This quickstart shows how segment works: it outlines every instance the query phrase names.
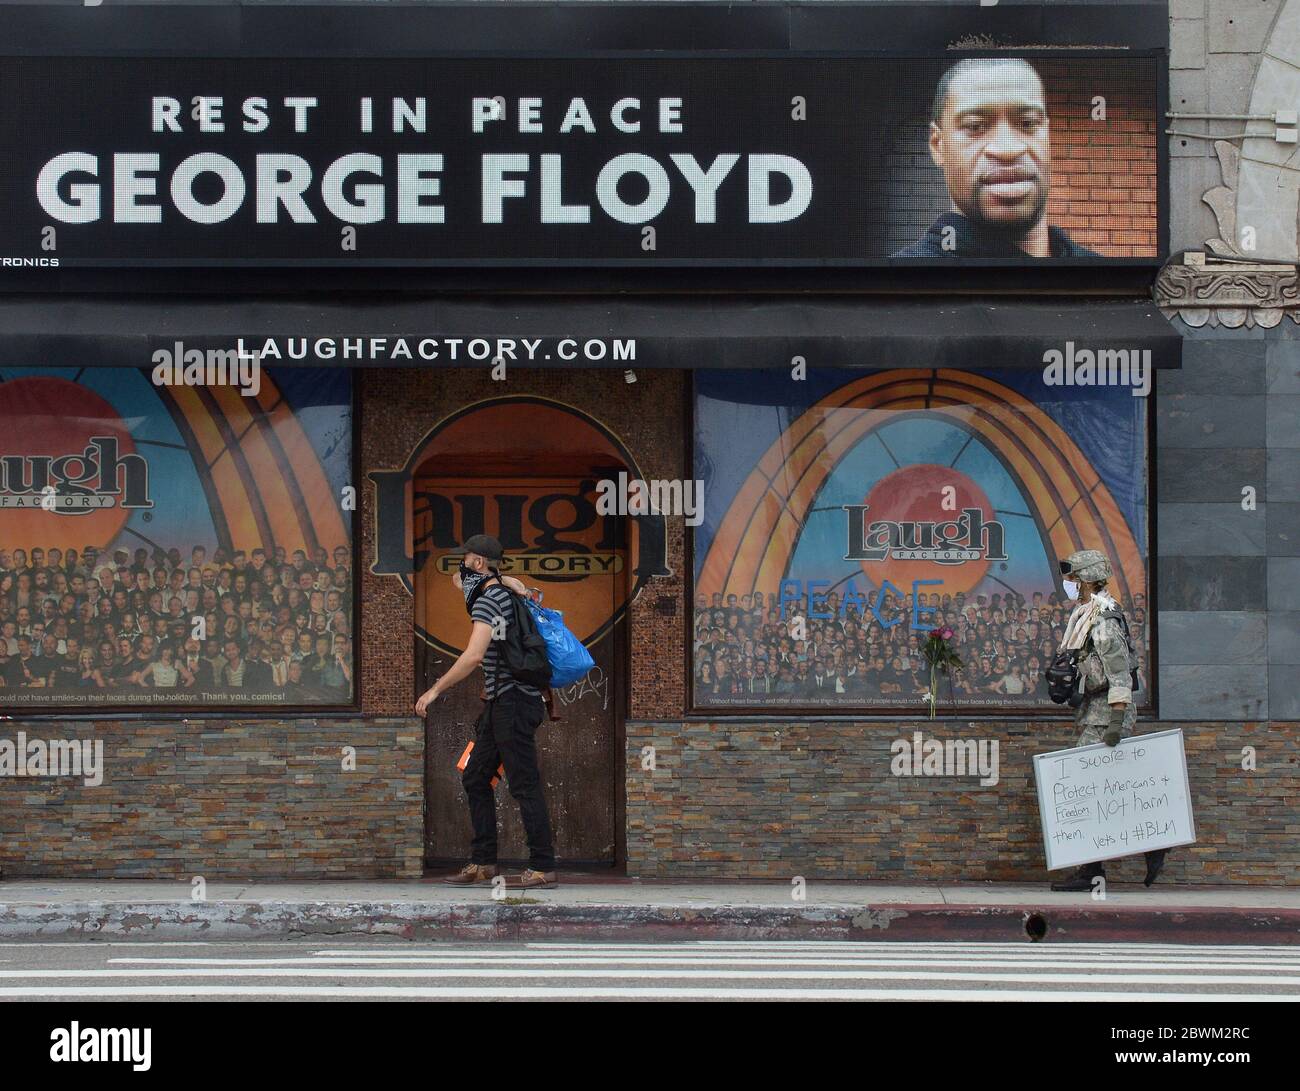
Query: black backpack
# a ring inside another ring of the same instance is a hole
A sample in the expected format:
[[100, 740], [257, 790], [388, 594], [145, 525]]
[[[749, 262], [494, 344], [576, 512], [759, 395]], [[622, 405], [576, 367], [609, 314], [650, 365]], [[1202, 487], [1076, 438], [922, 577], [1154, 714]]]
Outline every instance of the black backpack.
[[545, 639], [539, 631], [532, 613], [516, 593], [499, 581], [498, 577], [490, 577], [480, 582], [467, 601], [467, 610], [471, 612], [478, 597], [486, 591], [489, 579], [498, 579], [498, 585], [506, 591], [511, 605], [511, 624], [507, 625], [505, 640], [501, 642], [498, 670], [503, 666], [515, 681], [537, 688], [547, 688], [550, 684], [552, 673]]

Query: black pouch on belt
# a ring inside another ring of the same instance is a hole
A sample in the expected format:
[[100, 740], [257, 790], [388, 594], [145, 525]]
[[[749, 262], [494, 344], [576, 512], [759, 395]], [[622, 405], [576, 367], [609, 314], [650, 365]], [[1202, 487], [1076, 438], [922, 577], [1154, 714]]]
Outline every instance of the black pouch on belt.
[[1079, 650], [1060, 651], [1043, 673], [1047, 683], [1049, 697], [1056, 704], [1074, 703], [1070, 700], [1074, 694], [1079, 675], [1078, 664]]

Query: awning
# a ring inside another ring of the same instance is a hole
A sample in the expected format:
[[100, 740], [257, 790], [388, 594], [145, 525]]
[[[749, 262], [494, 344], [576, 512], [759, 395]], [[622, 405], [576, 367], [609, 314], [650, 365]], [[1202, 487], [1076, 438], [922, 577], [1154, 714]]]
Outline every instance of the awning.
[[789, 368], [801, 357], [808, 368], [1043, 368], [1059, 354], [1072, 363], [1098, 353], [1137, 352], [1159, 369], [1180, 366], [1181, 337], [1150, 300], [1016, 300], [1001, 298], [818, 296], [820, 297], [685, 295], [586, 296], [328, 297], [311, 299], [138, 296], [95, 297], [25, 296], [0, 300], [0, 366], [150, 367], [160, 359], [155, 353], [200, 350], [256, 352], [267, 366], [446, 367], [485, 366], [500, 358], [515, 366], [649, 368]]

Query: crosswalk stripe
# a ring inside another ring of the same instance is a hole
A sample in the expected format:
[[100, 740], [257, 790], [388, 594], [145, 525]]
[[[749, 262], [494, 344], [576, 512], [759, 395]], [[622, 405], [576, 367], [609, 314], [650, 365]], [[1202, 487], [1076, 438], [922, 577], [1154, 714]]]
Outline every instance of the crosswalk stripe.
[[[950, 951], [932, 946], [899, 951], [888, 946], [875, 948], [858, 947], [835, 950], [816, 948], [784, 948], [789, 954], [810, 957], [869, 957], [907, 959], [919, 957], [975, 958], [998, 957], [1032, 960], [1051, 958], [1066, 958], [1082, 962], [1088, 961], [1105, 962], [1119, 958], [1179, 963], [1212, 960], [1243, 962], [1269, 961], [1300, 965], [1300, 955], [1265, 950], [1228, 952], [1188, 949], [1175, 953], [1124, 950], [1092, 951], [1069, 950], [1056, 945], [1006, 946], [999, 949], [977, 949]], [[690, 955], [699, 958], [758, 956], [765, 952], [765, 948], [737, 948], [712, 951], [665, 945], [659, 947], [632, 948], [606, 947], [578, 948], [525, 948], [516, 950], [516, 954], [553, 957], [581, 953], [625, 957], [641, 957]], [[431, 953], [444, 945], [407, 951], [378, 947], [355, 948], [345, 951], [313, 952], [323, 957], [346, 957], [364, 953], [386, 954], [390, 957], [419, 957], [423, 953]]]
[[1300, 950], [1288, 947], [1172, 944], [1032, 944], [1008, 942], [927, 943], [791, 941], [704, 941], [567, 943], [410, 942], [371, 937], [348, 946], [314, 947], [309, 942], [100, 944], [100, 953], [77, 952], [53, 967], [48, 949], [14, 961], [0, 960], [0, 998], [255, 998], [375, 999], [808, 1000], [1094, 1001], [1103, 996], [1125, 1001], [1300, 1000]]
[[1178, 975], [1151, 973], [993, 972], [835, 969], [799, 970], [709, 968], [702, 969], [566, 968], [462, 968], [266, 967], [225, 966], [185, 968], [0, 970], [0, 979], [65, 980], [95, 980], [111, 978], [148, 979], [222, 977], [303, 978], [506, 978], [735, 979], [770, 979], [789, 980], [830, 979], [876, 981], [945, 981], [1129, 985], [1178, 984], [1191, 975], [1198, 984], [1292, 986], [1300, 983], [1287, 978], [1262, 978], [1257, 974], [1212, 974]]
[[[970, 989], [954, 990], [930, 989], [703, 988], [629, 987], [571, 988], [530, 986], [508, 987], [451, 987], [247, 986], [156, 986], [68, 987], [0, 987], [0, 997], [180, 997], [235, 996], [425, 999], [575, 999], [590, 998], [623, 999], [795, 1000], [921, 1000], [1063, 1002], [1124, 1002], [1142, 998], [1142, 994], [1124, 992]], [[1245, 993], [1149, 993], [1167, 1002], [1208, 1002], [1223, 1003], [1273, 1001], [1300, 1002], [1300, 995]]]
[[111, 965], [168, 966], [272, 966], [317, 965], [431, 966], [508, 964], [567, 966], [632, 965], [660, 966], [665, 965], [712, 965], [736, 967], [773, 965], [814, 967], [855, 966], [963, 967], [1022, 968], [1026, 967], [1116, 970], [1165, 968], [1171, 973], [1219, 970], [1254, 970], [1284, 974], [1300, 974], [1300, 964], [1279, 964], [1266, 961], [1221, 961], [1189, 960], [1177, 963], [1152, 959], [1079, 961], [1070, 959], [944, 958], [883, 958], [869, 957], [819, 958], [777, 955], [708, 957], [684, 955], [604, 956], [553, 956], [504, 952], [480, 955], [439, 955], [249, 958], [124, 957], [106, 960]]
[[[1210, 962], [1247, 965], [1266, 962], [1300, 967], [1300, 957], [1260, 951], [1239, 954], [1217, 953], [1212, 951], [1163, 954], [1119, 950], [1112, 952], [1091, 952], [1069, 951], [1056, 946], [1010, 947], [984, 951], [938, 952], [932, 946], [914, 951], [897, 951], [886, 948], [854, 948], [839, 952], [822, 951], [817, 948], [782, 948], [790, 953], [778, 957], [822, 957], [834, 959], [878, 958], [906, 962], [922, 957], [956, 960], [979, 960], [990, 957], [1021, 960], [1035, 964], [1048, 960], [1067, 960], [1081, 964], [1091, 963], [1108, 964], [1118, 961], [1200, 965]], [[651, 959], [687, 957], [701, 959], [775, 956], [760, 948], [740, 948], [714, 952], [665, 945], [657, 948], [592, 947], [590, 956]], [[316, 957], [385, 957], [396, 959], [423, 958], [439, 953], [436, 949], [402, 951], [380, 948], [353, 949], [345, 951], [313, 952]], [[484, 953], [482, 957], [511, 958], [538, 958], [575, 956], [586, 948], [546, 949], [528, 948], [523, 950], [494, 950]]]

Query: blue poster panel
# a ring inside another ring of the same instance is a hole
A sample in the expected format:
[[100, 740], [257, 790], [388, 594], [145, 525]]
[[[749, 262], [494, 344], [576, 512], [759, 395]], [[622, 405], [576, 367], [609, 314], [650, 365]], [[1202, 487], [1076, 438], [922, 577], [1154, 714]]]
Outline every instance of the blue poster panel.
[[1041, 675], [1060, 643], [1069, 610], [1056, 562], [1079, 548], [1101, 549], [1115, 572], [1109, 588], [1129, 615], [1142, 663], [1139, 699], [1147, 704], [1147, 400], [1135, 386], [1049, 385], [1050, 374], [1026, 371], [891, 370], [810, 372], [802, 382], [778, 371], [709, 371], [696, 374], [694, 472], [704, 485], [702, 524], [694, 532], [693, 702], [698, 706], [912, 707], [926, 705], [931, 673], [920, 651], [930, 630], [948, 630], [965, 669], [937, 682], [937, 705], [952, 708], [1051, 707]]

